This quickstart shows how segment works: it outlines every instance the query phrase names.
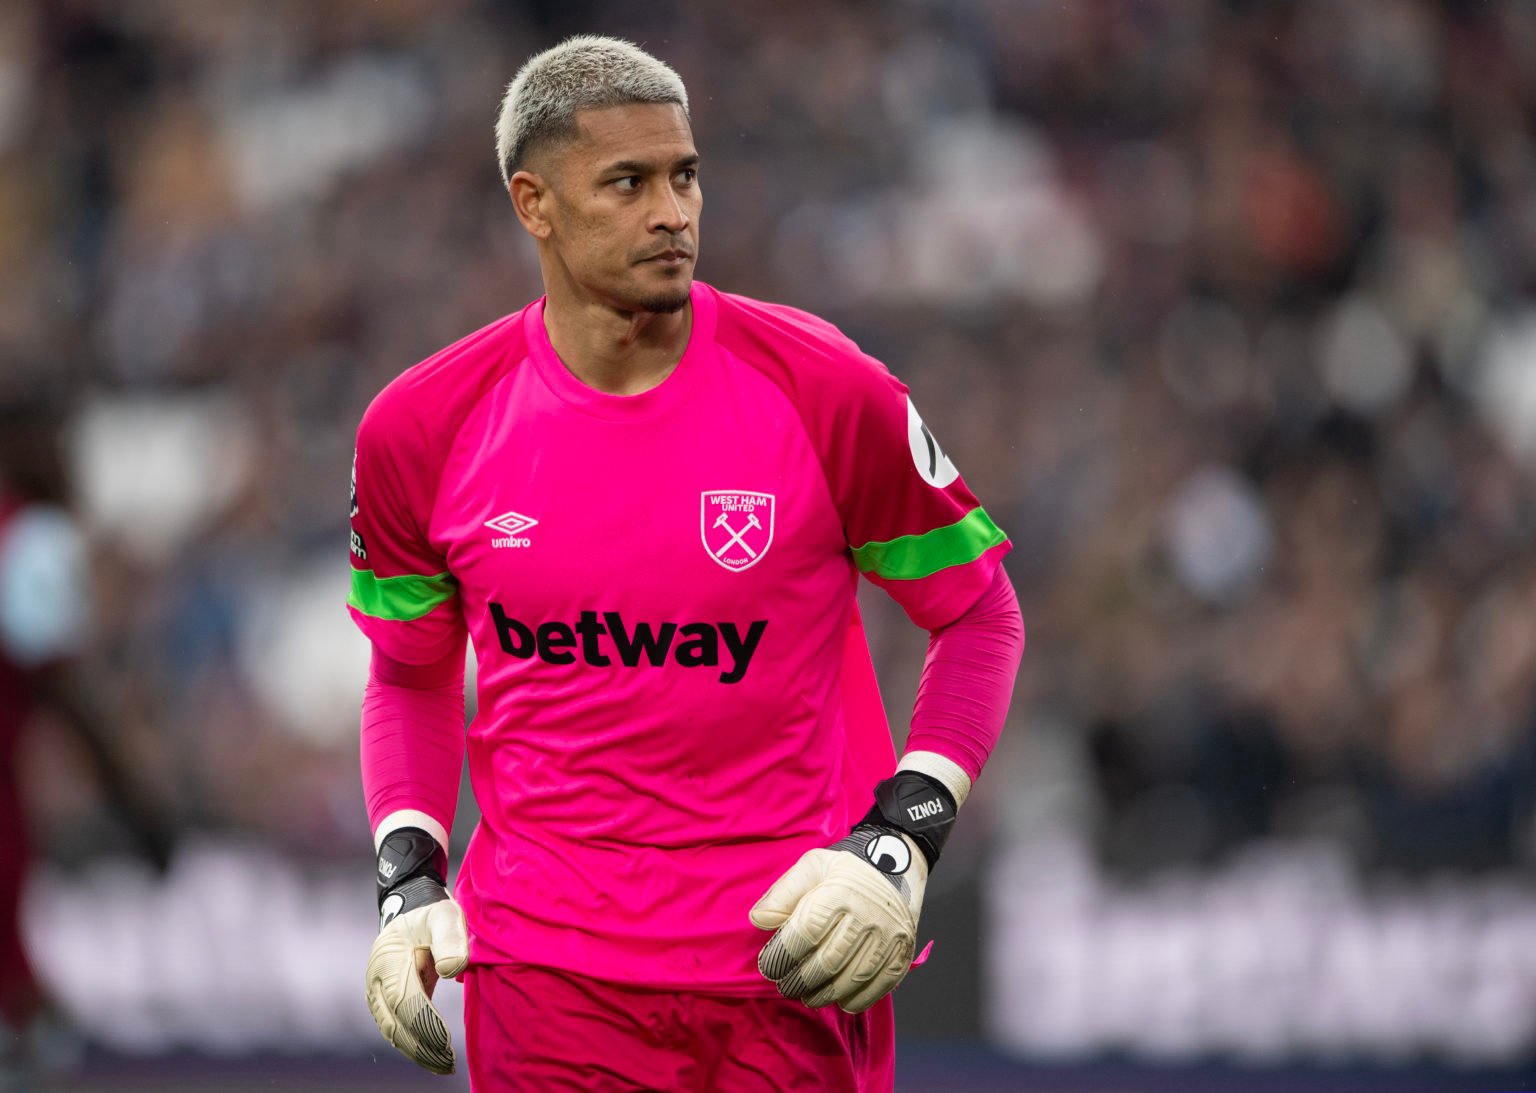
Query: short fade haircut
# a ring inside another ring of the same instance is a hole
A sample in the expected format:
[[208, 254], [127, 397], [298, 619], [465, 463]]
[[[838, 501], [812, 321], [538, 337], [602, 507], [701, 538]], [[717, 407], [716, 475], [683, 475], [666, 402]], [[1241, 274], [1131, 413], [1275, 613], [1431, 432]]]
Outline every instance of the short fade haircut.
[[527, 60], [510, 83], [502, 100], [496, 126], [496, 152], [504, 184], [522, 167], [530, 148], [537, 142], [575, 137], [577, 110], [635, 104], [677, 104], [688, 116], [688, 98], [682, 80], [673, 69], [630, 42], [612, 37], [577, 35]]

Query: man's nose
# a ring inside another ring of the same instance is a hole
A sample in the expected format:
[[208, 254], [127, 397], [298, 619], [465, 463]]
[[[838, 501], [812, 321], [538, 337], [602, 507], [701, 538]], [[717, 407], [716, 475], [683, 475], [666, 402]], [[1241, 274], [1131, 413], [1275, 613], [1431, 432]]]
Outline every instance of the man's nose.
[[663, 189], [663, 195], [656, 203], [652, 212], [650, 228], [653, 231], [677, 234], [685, 230], [691, 221], [679, 197], [669, 186]]

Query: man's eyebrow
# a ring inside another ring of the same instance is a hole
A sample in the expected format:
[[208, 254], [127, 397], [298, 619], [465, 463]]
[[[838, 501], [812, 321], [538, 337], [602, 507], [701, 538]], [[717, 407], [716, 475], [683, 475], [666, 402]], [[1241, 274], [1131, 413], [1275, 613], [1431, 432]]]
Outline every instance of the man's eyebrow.
[[[653, 161], [624, 160], [613, 163], [604, 168], [603, 174], [617, 173], [630, 174], [646, 174], [657, 170], [657, 164]], [[700, 156], [696, 153], [678, 159], [672, 166], [674, 170], [695, 167], [700, 163]]]

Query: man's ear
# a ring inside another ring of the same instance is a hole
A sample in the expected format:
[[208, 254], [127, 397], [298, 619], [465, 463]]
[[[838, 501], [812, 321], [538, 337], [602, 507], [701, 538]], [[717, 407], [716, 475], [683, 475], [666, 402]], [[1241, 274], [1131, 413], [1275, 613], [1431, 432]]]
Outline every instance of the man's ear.
[[512, 175], [507, 184], [507, 189], [516, 214], [523, 227], [538, 240], [546, 239], [553, 230], [546, 210], [551, 196], [549, 184], [544, 176], [525, 170], [520, 170]]

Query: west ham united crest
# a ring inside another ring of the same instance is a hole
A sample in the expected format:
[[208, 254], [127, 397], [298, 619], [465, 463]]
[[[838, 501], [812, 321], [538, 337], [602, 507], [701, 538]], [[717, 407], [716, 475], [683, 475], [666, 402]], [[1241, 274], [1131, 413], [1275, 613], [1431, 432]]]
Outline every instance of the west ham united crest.
[[774, 495], [765, 493], [739, 490], [704, 491], [701, 496], [701, 535], [704, 549], [715, 562], [730, 571], [740, 571], [751, 567], [761, 560], [771, 546], [774, 528]]

